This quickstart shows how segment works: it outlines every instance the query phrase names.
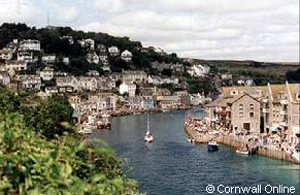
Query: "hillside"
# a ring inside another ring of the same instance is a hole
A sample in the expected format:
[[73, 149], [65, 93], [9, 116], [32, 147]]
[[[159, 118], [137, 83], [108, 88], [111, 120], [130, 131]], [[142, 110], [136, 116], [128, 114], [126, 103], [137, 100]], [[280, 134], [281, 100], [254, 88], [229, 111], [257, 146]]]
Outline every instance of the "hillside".
[[[155, 47], [143, 48], [141, 42], [137, 41], [133, 41], [128, 37], [115, 37], [105, 33], [101, 33], [77, 31], [74, 30], [69, 27], [49, 27], [38, 29], [34, 27], [29, 27], [25, 24], [15, 24], [3, 23], [0, 28], [0, 48], [2, 48], [14, 40], [14, 39], [23, 40], [29, 39], [34, 40], [40, 40], [42, 52], [40, 55], [47, 54], [54, 54], [59, 57], [70, 57], [70, 66], [65, 66], [61, 63], [54, 63], [54, 69], [79, 75], [83, 75], [90, 70], [96, 70], [103, 74], [102, 68], [103, 64], [100, 62], [98, 66], [94, 64], [87, 62], [86, 57], [89, 52], [92, 52], [87, 48], [83, 48], [79, 41], [90, 39], [94, 41], [95, 48], [94, 50], [98, 55], [101, 51], [97, 46], [102, 45], [108, 48], [115, 45], [121, 52], [127, 50], [133, 54], [132, 62], [127, 63], [123, 61], [118, 57], [114, 57], [108, 56], [108, 58], [112, 72], [120, 72], [123, 70], [134, 70], [141, 69], [149, 71], [151, 62], [155, 61], [168, 63], [173, 62], [171, 63], [184, 62], [174, 54], [167, 54], [162, 51], [157, 52]], [[31, 73], [43, 67], [42, 63], [40, 61], [31, 66]]]

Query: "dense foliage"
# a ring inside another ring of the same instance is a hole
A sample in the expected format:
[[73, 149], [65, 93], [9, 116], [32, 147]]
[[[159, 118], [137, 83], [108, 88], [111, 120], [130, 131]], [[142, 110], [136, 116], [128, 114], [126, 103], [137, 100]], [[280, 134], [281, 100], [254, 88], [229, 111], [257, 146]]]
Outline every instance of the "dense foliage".
[[46, 101], [31, 101], [37, 98], [29, 94], [17, 94], [9, 92], [4, 88], [0, 86], [0, 190], [0, 194], [26, 194], [30, 195], [47, 194], [55, 195], [55, 194], [104, 195], [109, 195], [113, 194], [120, 195], [130, 195], [139, 194], [136, 189], [136, 182], [124, 176], [120, 168], [120, 161], [115, 158], [111, 149], [104, 143], [99, 141], [92, 145], [82, 138], [75, 134], [68, 133], [75, 130], [70, 121], [72, 112], [64, 98], [54, 97]]
[[300, 68], [294, 71], [289, 71], [286, 73], [286, 77], [289, 82], [300, 82]]

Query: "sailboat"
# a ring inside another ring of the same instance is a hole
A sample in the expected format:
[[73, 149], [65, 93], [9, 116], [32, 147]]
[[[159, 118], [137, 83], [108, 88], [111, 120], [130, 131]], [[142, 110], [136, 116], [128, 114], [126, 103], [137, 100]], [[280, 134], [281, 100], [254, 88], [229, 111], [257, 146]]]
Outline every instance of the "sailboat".
[[146, 143], [150, 143], [154, 141], [154, 138], [151, 132], [150, 131], [149, 119], [149, 115], [147, 115], [147, 130], [144, 136], [144, 139]]

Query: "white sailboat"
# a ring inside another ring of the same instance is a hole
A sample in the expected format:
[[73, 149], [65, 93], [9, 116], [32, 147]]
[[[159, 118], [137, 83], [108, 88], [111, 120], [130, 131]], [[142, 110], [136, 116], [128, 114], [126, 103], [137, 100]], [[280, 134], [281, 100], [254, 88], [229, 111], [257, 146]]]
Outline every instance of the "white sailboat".
[[149, 116], [148, 114], [147, 117], [147, 130], [144, 137], [145, 142], [150, 143], [154, 141], [154, 138], [151, 132], [150, 131]]

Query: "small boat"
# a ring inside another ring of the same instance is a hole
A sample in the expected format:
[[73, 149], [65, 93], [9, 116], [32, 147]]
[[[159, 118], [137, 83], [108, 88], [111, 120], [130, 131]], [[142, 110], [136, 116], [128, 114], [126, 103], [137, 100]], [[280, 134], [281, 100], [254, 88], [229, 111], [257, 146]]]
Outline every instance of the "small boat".
[[85, 128], [79, 131], [78, 132], [78, 133], [83, 134], [91, 134], [92, 133], [92, 129], [90, 128]]
[[194, 139], [189, 137], [188, 139], [187, 137], [187, 141], [190, 143], [195, 143], [195, 140]]
[[208, 150], [209, 152], [213, 152], [218, 150], [218, 145], [216, 141], [212, 141], [208, 142]]
[[154, 137], [153, 136], [150, 132], [151, 131], [147, 131], [145, 134], [144, 138], [145, 142], [150, 143], [152, 143], [154, 141]]
[[144, 139], [146, 143], [152, 143], [154, 140], [154, 138], [151, 132], [150, 133], [149, 119], [149, 115], [147, 115], [147, 130], [145, 134]]
[[238, 149], [237, 148], [236, 153], [243, 155], [249, 155], [249, 151], [248, 150]]

